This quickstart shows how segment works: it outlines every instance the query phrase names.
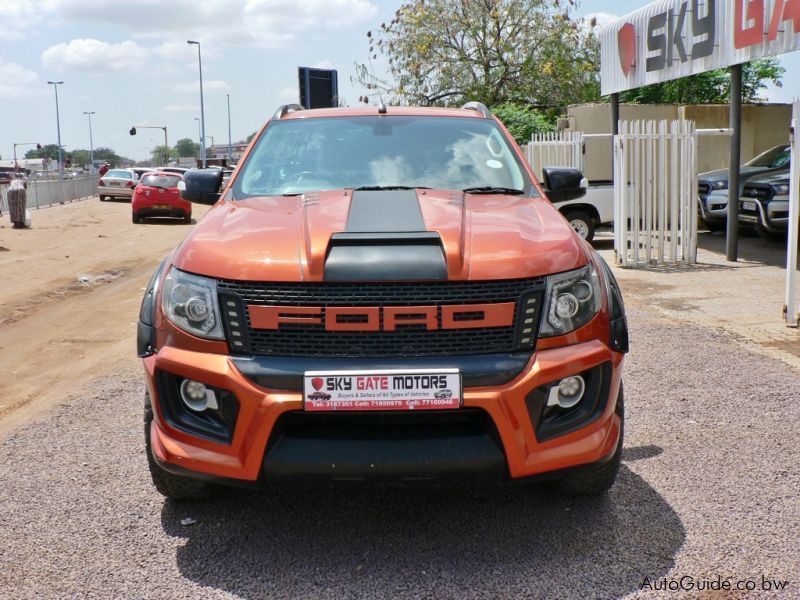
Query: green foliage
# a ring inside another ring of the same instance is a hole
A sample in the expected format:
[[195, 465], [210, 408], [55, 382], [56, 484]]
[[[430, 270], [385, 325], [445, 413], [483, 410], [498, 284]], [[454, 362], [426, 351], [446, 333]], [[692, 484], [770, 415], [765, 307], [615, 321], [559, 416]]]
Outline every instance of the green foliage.
[[533, 134], [554, 131], [556, 127], [554, 121], [541, 112], [536, 110], [529, 106], [510, 103], [505, 103], [492, 108], [491, 112], [500, 119], [520, 146], [529, 142]]
[[178, 156], [174, 148], [169, 147], [162, 144], [163, 145], [156, 146], [151, 152], [151, 162], [158, 166], [165, 166], [170, 159], [177, 158]]
[[177, 141], [174, 148], [178, 157], [194, 157], [198, 156], [200, 151], [199, 144], [195, 143], [191, 138], [184, 138]]
[[[730, 102], [730, 71], [726, 69], [719, 69], [683, 78], [623, 92], [620, 96], [621, 102], [632, 103], [666, 103], [691, 104], [724, 103]], [[744, 102], [757, 102], [762, 100], [758, 95], [770, 82], [781, 87], [781, 79], [785, 71], [776, 58], [767, 58], [752, 61], [743, 65], [742, 72], [742, 94]]]
[[[570, 13], [576, 4], [575, 0], [409, 0], [401, 5], [390, 22], [382, 24], [376, 34], [368, 31], [369, 57], [366, 63], [357, 64], [353, 82], [367, 88], [368, 94], [359, 100], [369, 103], [369, 94], [387, 96], [386, 102], [426, 105], [458, 105], [469, 100], [478, 100], [489, 106], [510, 102], [547, 107], [556, 107], [596, 99], [599, 94], [598, 68], [599, 60], [599, 44], [591, 29], [572, 19]], [[380, 54], [387, 58], [389, 78], [377, 75], [372, 62]]]
[[41, 149], [29, 149], [25, 154], [25, 158], [34, 159], [48, 158], [52, 160], [58, 160], [58, 144], [46, 144], [41, 147]]

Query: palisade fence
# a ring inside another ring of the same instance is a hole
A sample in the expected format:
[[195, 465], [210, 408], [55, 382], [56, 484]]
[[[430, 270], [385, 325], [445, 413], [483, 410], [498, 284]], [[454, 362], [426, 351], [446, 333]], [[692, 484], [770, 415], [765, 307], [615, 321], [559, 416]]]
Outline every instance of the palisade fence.
[[619, 135], [614, 137], [614, 194], [615, 250], [617, 263], [624, 267], [634, 267], [668, 263], [692, 264], [696, 262], [697, 244], [697, 159], [696, 155], [697, 135], [693, 121], [619, 121]]
[[543, 167], [570, 167], [580, 169], [583, 173], [584, 147], [583, 149], [584, 137], [583, 132], [560, 131], [547, 133], [534, 134], [530, 143], [525, 146], [526, 159], [536, 175], [541, 178]]
[[[39, 208], [95, 196], [98, 178], [94, 176], [88, 176], [59, 180], [31, 180], [27, 182], [27, 208]], [[0, 207], [5, 214], [8, 210], [8, 202], [7, 197], [8, 185], [0, 185]]]

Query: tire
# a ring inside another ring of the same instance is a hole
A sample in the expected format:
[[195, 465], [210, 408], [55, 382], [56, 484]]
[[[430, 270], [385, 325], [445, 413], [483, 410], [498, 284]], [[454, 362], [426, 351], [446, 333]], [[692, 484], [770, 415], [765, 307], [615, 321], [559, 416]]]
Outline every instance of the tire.
[[157, 491], [167, 498], [174, 500], [194, 500], [206, 498], [213, 494], [214, 486], [205, 482], [172, 474], [160, 468], [153, 457], [150, 435], [151, 426], [153, 419], [153, 411], [149, 393], [145, 393], [144, 423], [145, 443], [148, 465], [153, 483]]
[[595, 223], [593, 218], [587, 213], [583, 211], [565, 211], [563, 214], [574, 230], [583, 239], [590, 242], [593, 239], [595, 231]]
[[190, 224], [192, 219], [191, 214], [186, 214], [183, 218], [183, 223], [188, 224]]
[[553, 482], [553, 487], [558, 493], [575, 496], [596, 496], [604, 493], [612, 487], [615, 482], [621, 462], [624, 432], [624, 396], [622, 384], [620, 384], [620, 389], [617, 399], [617, 405], [615, 411], [621, 418], [620, 437], [614, 454], [610, 460], [604, 463], [597, 463], [584, 467], [578, 472], [567, 475]]
[[132, 213], [132, 223], [134, 224], [138, 224], [142, 221], [141, 220], [140, 216], [136, 213]]
[[100, 194], [99, 199], [101, 202], [105, 202], [106, 201], [108, 197]]

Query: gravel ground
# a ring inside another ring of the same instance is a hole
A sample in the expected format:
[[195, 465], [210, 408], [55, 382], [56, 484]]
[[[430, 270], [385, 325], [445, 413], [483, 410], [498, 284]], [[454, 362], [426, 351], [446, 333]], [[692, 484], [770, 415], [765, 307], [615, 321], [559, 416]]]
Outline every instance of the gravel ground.
[[[423, 597], [452, 598], [551, 598], [676, 597], [640, 589], [646, 577], [654, 584], [688, 575], [696, 579], [753, 580], [758, 587], [749, 597], [762, 597], [762, 577], [791, 581], [781, 597], [800, 598], [800, 515], [797, 423], [800, 416], [800, 377], [781, 362], [743, 351], [729, 337], [706, 329], [669, 324], [651, 312], [631, 311], [633, 349], [626, 366], [626, 449], [618, 483], [605, 499], [582, 500], [563, 499], [536, 487], [459, 491], [379, 491], [267, 495], [233, 490], [211, 500], [184, 505], [164, 501], [150, 486], [143, 449], [141, 414], [143, 382], [137, 364], [96, 382], [40, 421], [17, 431], [0, 446], [0, 597], [272, 598]], [[739, 597], [694, 591], [681, 596], [712, 598]], [[187, 516], [197, 523], [181, 525]]]

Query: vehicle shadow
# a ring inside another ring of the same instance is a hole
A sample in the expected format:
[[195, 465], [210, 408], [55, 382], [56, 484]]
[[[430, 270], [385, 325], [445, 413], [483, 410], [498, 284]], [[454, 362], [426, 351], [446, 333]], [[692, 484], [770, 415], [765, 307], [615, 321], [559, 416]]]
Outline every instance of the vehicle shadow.
[[[336, 491], [272, 494], [231, 491], [209, 500], [188, 504], [164, 502], [161, 524], [168, 535], [187, 539], [177, 550], [177, 567], [191, 581], [243, 597], [349, 597], [358, 596], [471, 597], [484, 594], [511, 597], [617, 597], [638, 590], [646, 576], [654, 580], [669, 572], [686, 535], [682, 522], [666, 501], [639, 476], [623, 465], [614, 488], [606, 497], [590, 499], [563, 498], [536, 486], [465, 490], [416, 490]], [[197, 521], [193, 526], [180, 525], [187, 516]], [[640, 453], [642, 459], [656, 451], [649, 447]]]
[[[738, 237], [737, 253], [740, 260], [766, 265], [780, 267], [785, 267], [787, 258], [787, 239], [766, 240], [749, 231], [740, 229]], [[699, 232], [698, 237], [698, 247], [724, 256], [726, 252], [726, 237], [724, 232]]]

